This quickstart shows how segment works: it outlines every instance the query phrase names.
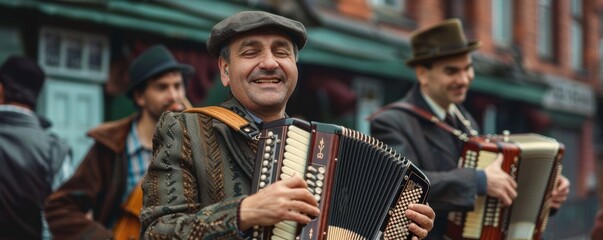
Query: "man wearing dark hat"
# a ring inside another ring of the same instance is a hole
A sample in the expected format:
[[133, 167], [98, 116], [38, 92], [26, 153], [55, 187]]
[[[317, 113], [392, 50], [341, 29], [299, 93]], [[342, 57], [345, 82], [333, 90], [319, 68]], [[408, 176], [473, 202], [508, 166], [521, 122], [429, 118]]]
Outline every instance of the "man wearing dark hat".
[[35, 108], [38, 96], [45, 80], [45, 75], [42, 69], [33, 61], [26, 57], [12, 56], [0, 67], [0, 230], [0, 239], [42, 239], [43, 214], [43, 201], [52, 191], [55, 180], [61, 174], [61, 166], [65, 161], [70, 159], [70, 147], [55, 135], [47, 132], [43, 120], [33, 112]]
[[[420, 109], [444, 122], [468, 136], [477, 134], [478, 127], [474, 119], [462, 105], [474, 76], [473, 62], [470, 54], [480, 46], [480, 42], [467, 40], [463, 32], [461, 22], [457, 19], [448, 19], [428, 28], [419, 30], [412, 34], [411, 41], [413, 56], [406, 64], [414, 68], [418, 83], [399, 102], [385, 107], [371, 116], [371, 134], [384, 142], [414, 162], [430, 179], [431, 187], [428, 201], [437, 213], [434, 227], [427, 239], [442, 239], [447, 223], [448, 211], [468, 211], [474, 208], [476, 195], [488, 195], [500, 199], [504, 205], [510, 205], [517, 194], [516, 183], [511, 176], [501, 170], [502, 156], [483, 170], [468, 168], [458, 168], [458, 161], [462, 145], [460, 138], [443, 130], [435, 125], [434, 120], [420, 117], [415, 109]], [[398, 107], [404, 104], [410, 108]]]
[[[130, 203], [142, 202], [139, 183], [146, 172], [151, 159], [152, 147], [152, 139], [156, 124], [162, 112], [184, 110], [185, 94], [183, 76], [194, 71], [191, 66], [178, 63], [167, 49], [161, 45], [150, 47], [133, 61], [129, 69], [129, 83], [127, 87], [127, 94], [140, 110], [131, 116], [123, 119], [103, 124], [89, 131], [88, 136], [94, 138], [95, 142], [72, 178], [48, 198], [46, 205], [46, 215], [52, 234], [58, 239], [84, 238], [89, 239], [107, 239], [113, 236], [119, 225], [135, 231], [124, 237], [136, 239], [139, 235], [138, 209], [128, 207]], [[133, 216], [135, 221], [130, 221], [133, 225], [126, 224]]]
[[[299, 50], [304, 47], [307, 37], [305, 27], [300, 22], [265, 12], [248, 11], [239, 13], [225, 19], [214, 26], [207, 42], [207, 49], [212, 56], [218, 58], [222, 84], [229, 87], [231, 96], [218, 108], [228, 119], [214, 118], [209, 115], [188, 110], [183, 113], [165, 113], [159, 122], [154, 141], [156, 147], [154, 157], [143, 183], [144, 195], [143, 210], [141, 214], [143, 238], [192, 239], [237, 239], [254, 236], [253, 226], [269, 226], [287, 220], [303, 224], [308, 223], [312, 217], [319, 215], [317, 201], [307, 189], [307, 184], [299, 175], [273, 183], [255, 194], [249, 195], [255, 166], [256, 151], [258, 147], [258, 133], [263, 123], [287, 117], [285, 110], [287, 102], [296, 85], [298, 76], [296, 62]], [[422, 238], [432, 226], [434, 215], [433, 210], [427, 205], [415, 204], [405, 213], [416, 223], [410, 224], [410, 230]], [[244, 123], [238, 131], [227, 125], [233, 119], [237, 119]]]

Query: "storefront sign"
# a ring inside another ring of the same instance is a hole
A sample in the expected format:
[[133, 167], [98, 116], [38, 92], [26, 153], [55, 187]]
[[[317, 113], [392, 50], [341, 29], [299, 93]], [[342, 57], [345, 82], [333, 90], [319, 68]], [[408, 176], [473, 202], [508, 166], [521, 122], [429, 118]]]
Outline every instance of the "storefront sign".
[[556, 76], [546, 76], [544, 78], [549, 85], [549, 89], [545, 94], [543, 101], [543, 105], [548, 109], [555, 110], [587, 116], [593, 116], [596, 108], [595, 92], [587, 85], [570, 79], [566, 79]]

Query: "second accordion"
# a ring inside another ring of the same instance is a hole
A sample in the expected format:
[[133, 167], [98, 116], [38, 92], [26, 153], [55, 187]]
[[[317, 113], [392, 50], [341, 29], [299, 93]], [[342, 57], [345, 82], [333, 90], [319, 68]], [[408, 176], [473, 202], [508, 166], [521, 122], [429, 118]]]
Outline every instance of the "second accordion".
[[541, 239], [546, 226], [550, 209], [551, 193], [561, 169], [561, 160], [565, 146], [554, 139], [533, 133], [521, 134], [510, 134], [506, 133], [502, 135], [495, 135], [484, 137], [472, 137], [465, 144], [462, 151], [460, 161], [461, 167], [483, 169], [496, 160], [498, 153], [503, 153], [502, 169], [517, 181], [517, 197], [509, 207], [503, 207], [498, 199], [487, 196], [478, 196], [475, 201], [474, 210], [466, 213], [454, 212], [450, 213], [446, 239], [526, 239]]
[[425, 203], [430, 185], [425, 175], [408, 160], [381, 142], [359, 132], [336, 125], [314, 122], [310, 123], [296, 118], [287, 118], [264, 124], [258, 146], [255, 170], [252, 185], [252, 194], [275, 182], [295, 175], [302, 176], [308, 185], [308, 189], [318, 201], [321, 214], [306, 225], [300, 225], [291, 221], [283, 221], [269, 227], [254, 227], [253, 239], [401, 239], [411, 239], [413, 235], [408, 229], [410, 222], [403, 214], [410, 203]]

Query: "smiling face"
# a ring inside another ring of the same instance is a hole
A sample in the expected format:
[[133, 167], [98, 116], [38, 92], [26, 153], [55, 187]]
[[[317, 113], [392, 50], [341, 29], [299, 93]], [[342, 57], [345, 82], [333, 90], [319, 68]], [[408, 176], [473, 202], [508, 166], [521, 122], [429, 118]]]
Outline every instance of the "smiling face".
[[257, 30], [250, 33], [243, 34], [231, 40], [229, 45], [228, 60], [222, 57], [219, 58], [219, 65], [221, 72], [221, 79], [224, 86], [230, 86], [232, 94], [240, 103], [266, 122], [282, 118], [288, 100], [295, 88], [297, 82], [298, 74], [296, 63], [295, 46], [287, 35], [279, 31], [269, 30]]
[[465, 100], [467, 92], [471, 83], [474, 78], [474, 72], [472, 60], [469, 53], [467, 53], [436, 60], [432, 62], [432, 66], [429, 68], [419, 65], [414, 68], [421, 87], [421, 91], [432, 99], [440, 106], [446, 110], [451, 103], [460, 104]]

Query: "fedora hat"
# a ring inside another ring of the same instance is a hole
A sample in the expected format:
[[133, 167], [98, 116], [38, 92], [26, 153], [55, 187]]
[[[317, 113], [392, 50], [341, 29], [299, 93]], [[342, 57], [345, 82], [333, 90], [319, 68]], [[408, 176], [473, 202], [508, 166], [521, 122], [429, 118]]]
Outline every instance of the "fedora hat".
[[262, 11], [243, 11], [229, 17], [214, 25], [206, 43], [207, 50], [213, 58], [218, 58], [222, 47], [232, 38], [243, 33], [262, 28], [274, 28], [282, 30], [290, 36], [292, 41], [297, 45], [298, 49], [302, 49], [307, 41], [307, 35], [306, 30], [302, 23], [288, 18]]
[[459, 19], [454, 18], [443, 21], [434, 26], [413, 32], [411, 39], [412, 55], [411, 59], [407, 60], [406, 64], [412, 66], [435, 59], [473, 51], [480, 47], [481, 43], [475, 40], [467, 40], [463, 31], [462, 24]]
[[129, 69], [129, 80], [126, 93], [128, 97], [132, 97], [133, 91], [134, 89], [151, 78], [159, 74], [169, 70], [179, 70], [184, 74], [182, 75], [191, 74], [195, 71], [192, 66], [186, 64], [182, 64], [176, 61], [174, 57], [166, 47], [162, 45], [155, 45], [144, 52], [135, 59], [132, 62]]
[[10, 56], [0, 68], [0, 81], [4, 86], [6, 91], [11, 91], [11, 100], [26, 104], [33, 107], [37, 101], [38, 96], [44, 83], [46, 77], [44, 72], [37, 63], [29, 58], [21, 56]]

